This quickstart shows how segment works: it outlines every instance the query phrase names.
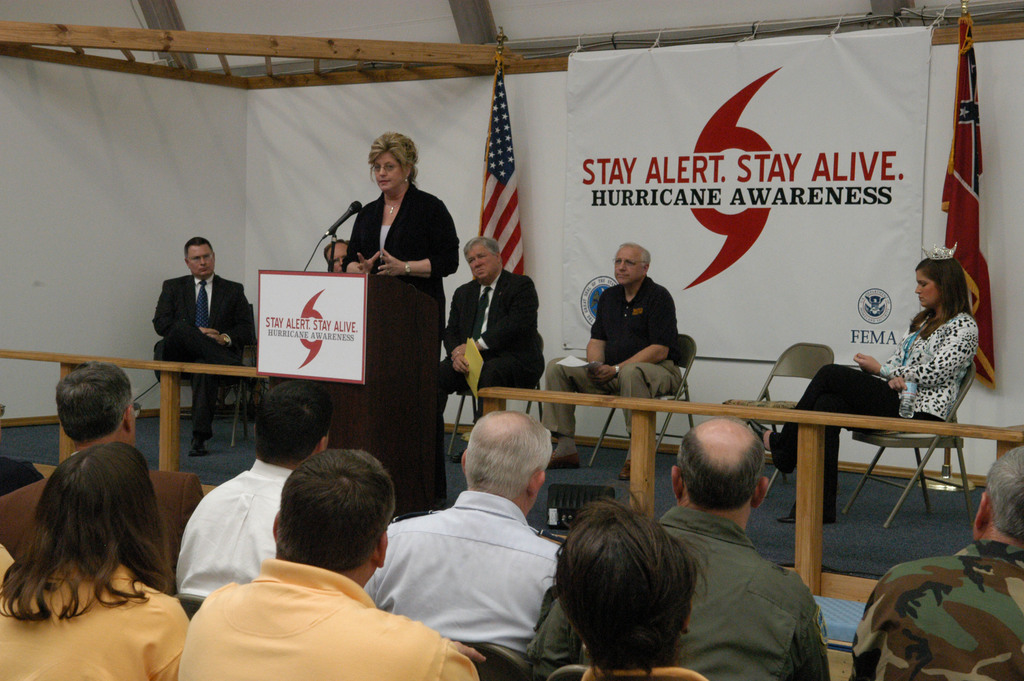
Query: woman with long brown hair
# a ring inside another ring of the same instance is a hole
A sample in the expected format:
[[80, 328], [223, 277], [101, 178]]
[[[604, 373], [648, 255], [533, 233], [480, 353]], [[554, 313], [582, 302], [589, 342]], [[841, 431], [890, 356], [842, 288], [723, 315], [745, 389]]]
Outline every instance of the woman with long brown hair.
[[[889, 359], [883, 363], [870, 356], [857, 353], [854, 358], [861, 370], [834, 364], [820, 369], [797, 404], [797, 409], [891, 417], [898, 416], [901, 393], [909, 382], [917, 383], [918, 393], [913, 419], [944, 420], [957, 396], [960, 383], [974, 358], [978, 343], [978, 327], [972, 316], [964, 271], [954, 257], [951, 249], [937, 248], [915, 268], [917, 285], [915, 290], [922, 308], [912, 320], [908, 330]], [[838, 473], [839, 427], [825, 427], [825, 457], [823, 522], [835, 522]], [[765, 447], [771, 451], [774, 465], [783, 473], [791, 472], [796, 465], [797, 424], [786, 424], [779, 433], [763, 432]], [[779, 518], [779, 522], [794, 522], [795, 506], [789, 515]]]
[[60, 464], [46, 483], [35, 513], [34, 533], [26, 552], [9, 568], [0, 587], [0, 665], [5, 681], [91, 679], [175, 679], [188, 621], [178, 601], [168, 594], [174, 583], [154, 491], [143, 457], [133, 446], [121, 443], [107, 443], [85, 449]]

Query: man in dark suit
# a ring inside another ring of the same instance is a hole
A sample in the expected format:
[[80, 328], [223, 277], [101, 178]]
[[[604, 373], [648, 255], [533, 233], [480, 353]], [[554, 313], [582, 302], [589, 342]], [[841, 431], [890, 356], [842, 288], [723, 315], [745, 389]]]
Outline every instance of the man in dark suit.
[[[454, 292], [443, 345], [449, 355], [440, 363], [438, 385], [439, 423], [443, 424], [443, 412], [449, 394], [468, 389], [467, 378], [469, 368], [465, 355], [467, 339], [473, 338], [484, 360], [478, 386], [535, 387], [544, 369], [544, 364], [537, 324], [538, 297], [532, 279], [503, 270], [498, 242], [488, 237], [476, 237], [465, 244], [464, 254], [474, 277], [472, 281], [461, 286]], [[440, 477], [443, 481], [443, 437], [438, 437], [438, 445], [442, 469]]]
[[[202, 237], [194, 237], [185, 244], [185, 263], [192, 274], [164, 281], [153, 320], [155, 331], [165, 339], [155, 349], [156, 359], [161, 360], [233, 365], [241, 365], [243, 347], [253, 342], [254, 336], [252, 313], [241, 284], [223, 279], [214, 274], [215, 256], [209, 241]], [[205, 441], [212, 437], [212, 421], [216, 404], [218, 381], [214, 375], [194, 374], [192, 380], [192, 411], [193, 431], [190, 457], [207, 455]]]

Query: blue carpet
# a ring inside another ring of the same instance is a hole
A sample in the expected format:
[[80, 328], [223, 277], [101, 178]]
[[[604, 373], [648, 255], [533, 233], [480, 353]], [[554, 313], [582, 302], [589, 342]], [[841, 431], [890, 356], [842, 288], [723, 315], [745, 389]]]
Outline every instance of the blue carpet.
[[[868, 482], [848, 516], [839, 515], [838, 523], [824, 527], [824, 563], [827, 571], [877, 579], [894, 564], [923, 557], [954, 553], [971, 541], [971, 530], [961, 493], [931, 493], [932, 513], [926, 513], [920, 492], [912, 493], [889, 530], [881, 528], [900, 492], [890, 486]], [[251, 427], [249, 440], [242, 440], [239, 426], [237, 447], [230, 447], [231, 419], [219, 418], [214, 421], [215, 436], [208, 444], [211, 455], [200, 458], [188, 457], [190, 421], [182, 420], [181, 470], [197, 473], [204, 484], [216, 485], [251, 467], [254, 457]], [[754, 544], [765, 558], [786, 566], [794, 563], [794, 526], [777, 523], [775, 518], [787, 514], [795, 499], [795, 478], [791, 475], [788, 481], [778, 480], [763, 505], [753, 511], [747, 530]], [[626, 453], [620, 450], [601, 449], [592, 468], [549, 471], [538, 503], [527, 517], [532, 527], [546, 527], [546, 488], [553, 483], [612, 485], [620, 501], [628, 497], [628, 483], [616, 479]], [[4, 427], [0, 453], [11, 458], [53, 465], [57, 463], [57, 426], [51, 426]], [[674, 457], [660, 453], [656, 459], [655, 512], [659, 517], [675, 503], [669, 481]], [[143, 418], [138, 421], [137, 444], [153, 468], [157, 468], [157, 418]], [[466, 486], [459, 464], [449, 463], [446, 467], [450, 503]], [[858, 474], [839, 474], [840, 510], [858, 481]], [[974, 490], [972, 500], [974, 510], [980, 500], [981, 490]], [[585, 465], [591, 450], [584, 449], [580, 455]], [[888, 462], [905, 463], [896, 452]], [[457, 440], [456, 451], [466, 446]]]

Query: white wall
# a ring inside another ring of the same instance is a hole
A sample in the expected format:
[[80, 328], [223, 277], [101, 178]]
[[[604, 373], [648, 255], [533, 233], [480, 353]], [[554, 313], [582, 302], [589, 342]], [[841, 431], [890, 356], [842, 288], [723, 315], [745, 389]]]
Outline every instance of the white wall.
[[[0, 299], [0, 347], [146, 357], [155, 338], [149, 323], [160, 280], [185, 271], [177, 253], [192, 232], [208, 234], [217, 249], [219, 274], [244, 281], [253, 300], [258, 269], [301, 269], [321, 234], [353, 200], [370, 201], [377, 193], [367, 174], [366, 154], [370, 140], [391, 128], [411, 135], [420, 147], [420, 186], [447, 202], [462, 240], [476, 234], [490, 77], [419, 82], [242, 92], [4, 59], [0, 61], [0, 144], [7, 162], [0, 174], [5, 205], [0, 263], [5, 289]], [[1022, 210], [1018, 179], [1024, 175], [1024, 138], [1019, 131], [1024, 75], [1014, 67], [1024, 56], [1024, 41], [978, 44], [985, 169], [982, 184], [982, 217], [993, 287], [999, 389], [976, 386], [961, 411], [961, 421], [1003, 425], [1024, 422], [1018, 412], [1024, 401], [1021, 356], [1024, 342], [1012, 292], [1021, 289], [1024, 279], [1007, 254], [1024, 251], [1024, 234], [1013, 227]], [[517, 155], [527, 271], [536, 281], [541, 301], [540, 331], [549, 341], [548, 358], [561, 354], [551, 341], [561, 337], [560, 301], [566, 119], [565, 72], [507, 77]], [[951, 129], [955, 46], [933, 48], [926, 165], [925, 243], [942, 242], [945, 221], [938, 207]], [[690, 379], [694, 400], [710, 402], [755, 394], [769, 368], [762, 362], [697, 360]], [[21, 362], [0, 361], [0, 392], [12, 416], [52, 413], [52, 375]], [[968, 442], [969, 469], [982, 472], [995, 455], [992, 443]], [[581, 409], [580, 433], [593, 435], [604, 415]], [[844, 445], [843, 460], [864, 461], [870, 452]], [[449, 293], [469, 276], [464, 266], [445, 282]], [[680, 310], [680, 330], [700, 324]], [[653, 277], [671, 254], [655, 254]], [[906, 296], [913, 294], [912, 273], [908, 273]], [[324, 267], [318, 252], [312, 268]]]
[[[2, 246], [0, 250], [0, 347], [151, 359], [156, 336], [150, 323], [163, 278], [187, 273], [181, 251], [184, 241], [200, 232], [210, 238], [218, 253], [218, 272], [233, 279], [243, 278], [244, 249], [245, 95], [240, 91], [0, 57], [0, 186]], [[58, 376], [56, 365], [4, 360], [0, 362], [0, 392], [9, 417], [54, 414], [53, 389]], [[150, 372], [132, 372], [133, 388], [142, 389], [154, 380]]]

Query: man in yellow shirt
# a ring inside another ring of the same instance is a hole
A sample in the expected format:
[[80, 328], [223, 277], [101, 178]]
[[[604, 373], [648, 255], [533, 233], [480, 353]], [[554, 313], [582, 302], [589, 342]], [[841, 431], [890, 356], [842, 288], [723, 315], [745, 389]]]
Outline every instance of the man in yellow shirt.
[[392, 481], [379, 462], [364, 451], [330, 450], [307, 458], [289, 477], [282, 490], [281, 507], [274, 529], [278, 557], [264, 561], [260, 576], [248, 585], [228, 584], [209, 595], [191, 622], [179, 671], [181, 681], [247, 681], [254, 678], [341, 678], [407, 681], [423, 680], [454, 681], [478, 679], [474, 666], [452, 643], [421, 623], [378, 610], [362, 587], [383, 563], [387, 547], [386, 529], [393, 513], [395, 501]]

